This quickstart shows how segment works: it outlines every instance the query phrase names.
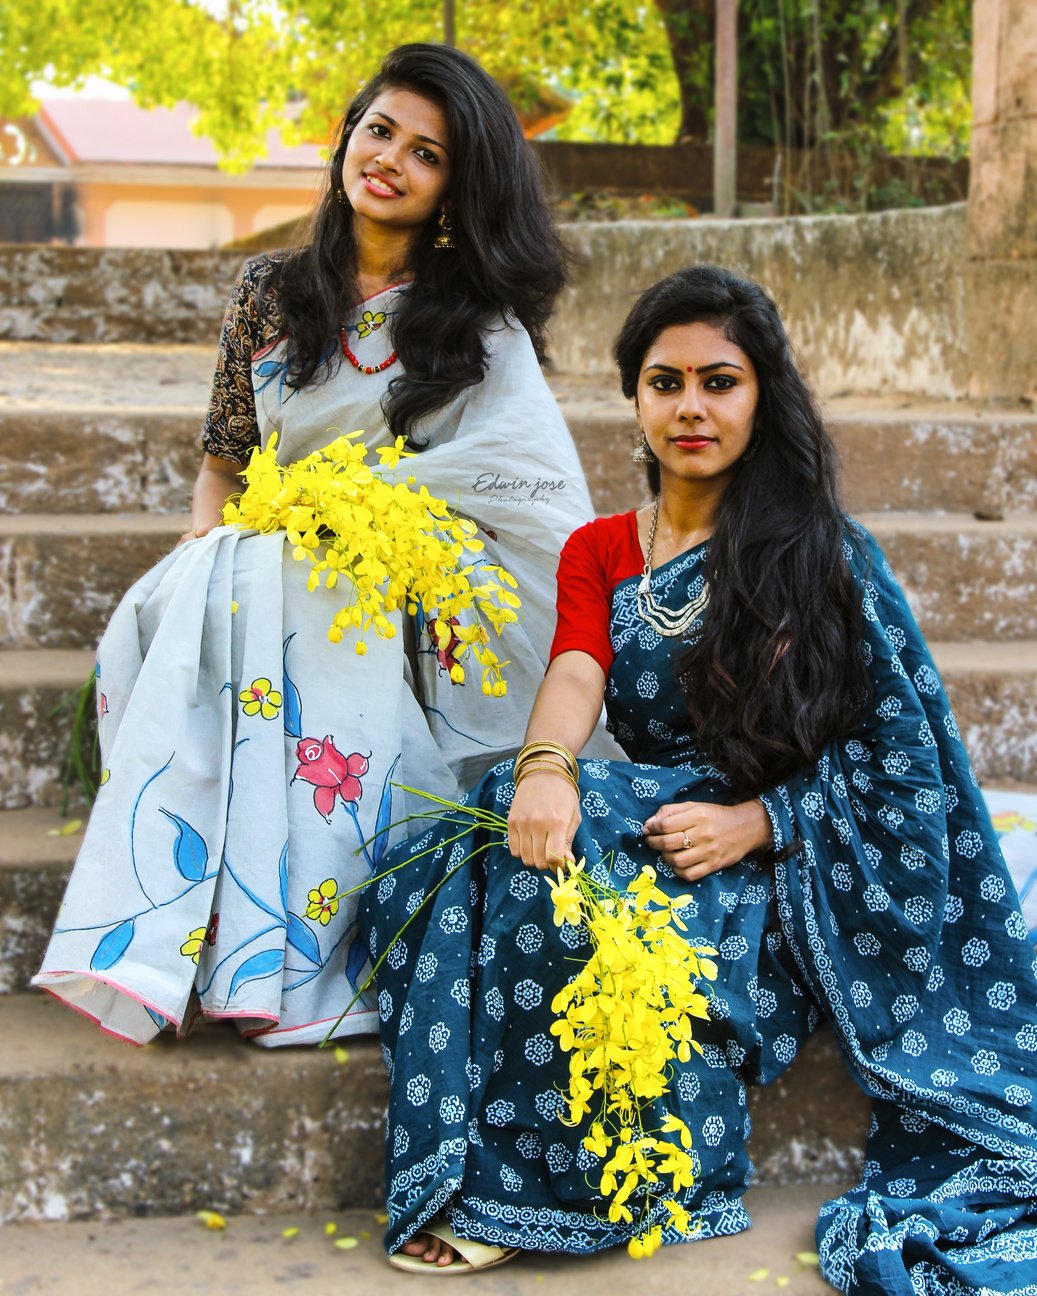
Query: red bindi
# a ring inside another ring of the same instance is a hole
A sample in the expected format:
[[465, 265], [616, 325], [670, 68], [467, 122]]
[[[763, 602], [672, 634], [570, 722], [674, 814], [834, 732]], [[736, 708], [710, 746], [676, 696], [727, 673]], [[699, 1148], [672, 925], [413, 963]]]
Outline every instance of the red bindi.
[[692, 366], [688, 366], [686, 370], [686, 371], [690, 373], [694, 372], [694, 367]]

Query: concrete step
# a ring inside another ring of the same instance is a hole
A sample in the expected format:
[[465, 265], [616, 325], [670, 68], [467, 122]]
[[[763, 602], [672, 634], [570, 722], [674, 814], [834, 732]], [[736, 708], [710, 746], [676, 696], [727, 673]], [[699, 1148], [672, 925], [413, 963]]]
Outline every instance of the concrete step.
[[[0, 995], [27, 990], [30, 977], [38, 970], [55, 920], [68, 876], [82, 840], [82, 816], [61, 817], [55, 807], [28, 807], [21, 810], [0, 811]], [[75, 832], [68, 832], [77, 822], [81, 825]]]
[[69, 695], [80, 688], [93, 668], [94, 654], [83, 650], [39, 650], [0, 652], [0, 811], [36, 805], [58, 806], [62, 799], [61, 767], [66, 749], [70, 716]]
[[93, 649], [122, 594], [141, 575], [166, 555], [190, 523], [187, 515], [123, 514], [21, 514], [0, 519], [0, 648]]
[[[381, 1244], [381, 1226], [373, 1211], [336, 1211], [298, 1211], [230, 1218], [224, 1231], [208, 1232], [193, 1218], [120, 1219], [12, 1224], [0, 1227], [0, 1288], [11, 1293], [47, 1292], [47, 1296], [122, 1296], [145, 1291], [218, 1293], [222, 1296], [288, 1296], [293, 1291], [310, 1296], [341, 1291], [388, 1296], [414, 1296], [416, 1277], [388, 1267]], [[695, 1287], [721, 1296], [781, 1292], [786, 1296], [832, 1296], [816, 1266], [797, 1261], [796, 1254], [814, 1252], [814, 1226], [820, 1205], [846, 1185], [837, 1183], [751, 1188], [744, 1199], [754, 1225], [748, 1233], [663, 1249], [636, 1269], [622, 1248], [585, 1258], [528, 1253], [505, 1267], [479, 1274], [472, 1289], [487, 1296], [569, 1296], [586, 1288], [604, 1296], [627, 1296], [633, 1287], [644, 1296], [668, 1296], [687, 1287], [689, 1266], [693, 1267]], [[348, 1252], [334, 1248], [335, 1239], [354, 1238], [358, 1244]], [[298, 1229], [298, 1234], [285, 1239], [284, 1229]], [[329, 1223], [337, 1229], [333, 1238], [326, 1234]]]
[[[93, 648], [118, 601], [133, 581], [167, 553], [189, 523], [186, 515], [124, 514], [23, 514], [0, 518], [0, 648]], [[903, 584], [925, 635], [946, 640], [981, 639], [1021, 640], [1037, 638], [1037, 514], [1023, 514], [999, 521], [980, 521], [969, 515], [933, 515], [878, 513], [858, 516], [874, 532]]]
[[[198, 463], [197, 438], [212, 375], [215, 345], [65, 345], [0, 341], [0, 507], [9, 512], [51, 512], [59, 496], [64, 512], [136, 511], [183, 511]], [[1004, 513], [1037, 509], [1037, 415], [965, 402], [935, 403], [900, 397], [844, 397], [828, 400], [825, 413], [844, 460], [849, 509], [856, 512], [887, 510]], [[644, 476], [628, 462], [635, 422], [614, 378], [551, 371], [547, 376], [576, 437], [598, 512], [618, 512], [640, 498]]]
[[[263, 1049], [240, 1039], [230, 1025], [206, 1025], [185, 1043], [163, 1036], [140, 1050], [113, 1040], [46, 996], [31, 994], [0, 997], [0, 1032], [6, 1043], [0, 1059], [0, 1221], [87, 1218], [100, 1215], [175, 1214], [208, 1208], [234, 1213], [377, 1208], [382, 1199], [383, 1119], [387, 1087], [380, 1050], [374, 1036], [346, 1041], [347, 1060], [339, 1063], [330, 1049]], [[790, 1184], [851, 1179], [860, 1164], [868, 1102], [850, 1080], [831, 1035], [821, 1031], [782, 1080], [753, 1096], [754, 1129], [751, 1146], [761, 1183]]]
[[903, 587], [920, 626], [927, 639], [951, 641], [990, 639], [1002, 641], [1037, 639], [1037, 514], [1019, 514], [999, 521], [978, 519], [968, 514], [931, 515], [888, 512], [856, 515], [875, 536]]
[[[1005, 781], [1037, 783], [1037, 641], [930, 643], [979, 777], [992, 785]], [[61, 795], [59, 771], [67, 740], [67, 720], [59, 708], [89, 675], [94, 654], [83, 651], [44, 649], [0, 651], [0, 810], [59, 804]]]

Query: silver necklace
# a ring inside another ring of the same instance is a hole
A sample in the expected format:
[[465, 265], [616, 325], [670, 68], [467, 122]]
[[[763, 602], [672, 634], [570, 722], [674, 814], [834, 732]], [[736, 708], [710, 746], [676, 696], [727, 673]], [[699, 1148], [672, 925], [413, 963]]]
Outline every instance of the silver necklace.
[[638, 614], [660, 634], [667, 637], [675, 637], [682, 634], [700, 618], [708, 604], [710, 592], [708, 583], [704, 582], [699, 594], [678, 611], [672, 611], [657, 604], [651, 590], [652, 562], [655, 538], [660, 509], [660, 497], [656, 497], [649, 531], [645, 564], [642, 576], [637, 588], [636, 598]]

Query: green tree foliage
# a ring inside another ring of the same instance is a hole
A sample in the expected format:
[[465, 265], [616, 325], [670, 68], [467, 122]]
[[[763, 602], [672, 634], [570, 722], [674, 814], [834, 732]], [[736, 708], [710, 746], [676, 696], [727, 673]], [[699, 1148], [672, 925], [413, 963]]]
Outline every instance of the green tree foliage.
[[[288, 138], [325, 141], [345, 102], [372, 73], [386, 49], [405, 40], [439, 40], [443, 29], [440, 0], [394, 0], [392, 5], [323, 0], [4, 0], [0, 7], [0, 116], [25, 116], [34, 106], [27, 86], [37, 77], [65, 87], [97, 74], [127, 86], [142, 106], [168, 106], [185, 99], [200, 110], [195, 129], [211, 138], [228, 168], [243, 169], [261, 153], [267, 128], [282, 125]], [[968, 138], [969, 0], [740, 0], [740, 130], [743, 143], [798, 147], [865, 135], [876, 147], [961, 152]], [[668, 143], [677, 138], [708, 140], [712, 110], [713, 0], [456, 0], [458, 41], [507, 86], [520, 110], [549, 95], [561, 95], [573, 105], [556, 130], [561, 138]]]

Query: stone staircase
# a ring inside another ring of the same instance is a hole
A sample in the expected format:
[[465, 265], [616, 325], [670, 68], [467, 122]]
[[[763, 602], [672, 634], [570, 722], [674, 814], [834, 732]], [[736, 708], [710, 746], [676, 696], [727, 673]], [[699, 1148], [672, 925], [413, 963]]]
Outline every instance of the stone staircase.
[[[79, 837], [55, 835], [64, 722], [54, 709], [89, 674], [94, 644], [116, 600], [133, 578], [169, 549], [180, 530], [199, 455], [195, 443], [212, 365], [212, 347], [158, 342], [147, 345], [0, 342], [0, 791], [0, 1208], [0, 1221], [144, 1214], [171, 1215], [204, 1207], [249, 1212], [373, 1207], [379, 1202], [384, 1078], [375, 1041], [352, 1041], [344, 1058], [326, 1050], [258, 1050], [226, 1027], [206, 1027], [186, 1046], [164, 1038], [140, 1051], [107, 1039], [69, 1012], [27, 989], [56, 913]], [[829, 403], [830, 422], [844, 457], [850, 508], [880, 539], [932, 644], [980, 776], [989, 787], [1037, 783], [1037, 416], [981, 408], [845, 398]], [[782, 1082], [754, 1098], [753, 1149], [763, 1183], [849, 1180], [858, 1162], [867, 1112], [824, 1033]], [[551, 379], [577, 440], [599, 512], [628, 508], [644, 488], [628, 457], [632, 420], [610, 381], [560, 374]]]

